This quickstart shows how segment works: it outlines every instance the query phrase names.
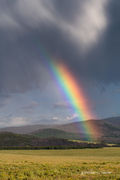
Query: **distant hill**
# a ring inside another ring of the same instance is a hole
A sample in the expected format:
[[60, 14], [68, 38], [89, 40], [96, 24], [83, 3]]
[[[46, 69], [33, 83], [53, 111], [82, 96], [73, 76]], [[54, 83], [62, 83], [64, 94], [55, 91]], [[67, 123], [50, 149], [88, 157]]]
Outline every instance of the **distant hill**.
[[10, 132], [18, 134], [28, 134], [34, 131], [36, 131], [40, 129], [52, 128], [52, 126], [50, 125], [42, 125], [39, 124], [35, 125], [29, 125], [17, 127], [12, 127], [0, 128], [0, 132]]
[[79, 140], [82, 135], [81, 133], [81, 135], [78, 133], [74, 133], [66, 132], [58, 129], [54, 129], [50, 128], [52, 129], [48, 128], [50, 129], [41, 129], [36, 131], [32, 133], [31, 134], [41, 138], [46, 138], [50, 137], [61, 138], [75, 140], [76, 139], [77, 140], [78, 139]]
[[[119, 131], [120, 129], [120, 117], [113, 117], [115, 118], [110, 118], [98, 120], [91, 120], [85, 121], [86, 126], [90, 126], [88, 125], [91, 124], [96, 128], [96, 126], [101, 133], [102, 131], [102, 134], [107, 133], [112, 133], [107, 131], [111, 131], [111, 128], [116, 131]], [[76, 133], [85, 133], [83, 128], [82, 127], [84, 123], [85, 122], [74, 122], [72, 123], [63, 125], [55, 126], [54, 128], [62, 130], [67, 132]]]
[[[28, 126], [14, 127], [2, 128], [1, 127], [0, 132], [10, 132], [20, 134], [31, 134], [35, 136], [37, 136], [41, 138], [45, 138], [52, 137], [70, 139], [76, 139], [85, 140], [85, 136], [87, 135], [87, 132], [85, 132], [82, 126], [83, 126], [84, 122], [75, 122], [73, 123], [66, 124], [60, 125], [32, 125]], [[113, 117], [111, 118], [104, 119], [98, 120], [93, 120], [85, 121], [86, 126], [89, 126], [89, 124], [93, 124], [95, 130], [97, 126], [97, 129], [100, 133], [98, 137], [97, 138], [98, 141], [102, 141], [110, 143], [120, 143], [120, 117]]]
[[81, 142], [71, 141], [66, 139], [58, 138], [60, 139], [54, 138], [46, 138], [44, 139], [30, 135], [22, 135], [11, 133], [5, 132], [1, 132], [0, 135], [0, 149], [61, 149], [78, 148], [99, 148], [104, 146], [104, 144], [89, 143]]

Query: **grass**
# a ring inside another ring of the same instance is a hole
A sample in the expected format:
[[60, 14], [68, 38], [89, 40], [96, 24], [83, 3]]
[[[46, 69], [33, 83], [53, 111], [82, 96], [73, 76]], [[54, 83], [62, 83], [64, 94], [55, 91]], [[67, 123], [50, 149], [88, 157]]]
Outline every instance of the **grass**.
[[1, 150], [0, 153], [0, 180], [40, 180], [54, 180], [52, 179], [59, 180], [63, 179], [65, 180], [69, 180], [76, 179], [74, 180], [83, 179], [88, 179], [93, 180], [91, 179], [102, 180], [107, 179], [116, 180], [116, 179], [120, 180], [120, 148], [114, 148], [110, 147], [112, 148], [93, 149], [67, 150]]

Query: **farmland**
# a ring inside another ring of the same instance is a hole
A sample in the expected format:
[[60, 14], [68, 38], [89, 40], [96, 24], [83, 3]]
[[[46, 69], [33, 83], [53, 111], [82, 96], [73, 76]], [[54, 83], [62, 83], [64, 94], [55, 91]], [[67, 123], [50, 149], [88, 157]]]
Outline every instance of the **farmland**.
[[119, 179], [120, 177], [120, 148], [116, 148], [111, 147], [111, 148], [90, 149], [58, 150], [1, 150], [0, 153], [0, 179], [5, 180], [16, 180], [14, 179], [23, 180], [21, 179], [28, 180], [39, 180], [39, 179], [43, 180], [62, 179], [68, 180], [75, 179]]

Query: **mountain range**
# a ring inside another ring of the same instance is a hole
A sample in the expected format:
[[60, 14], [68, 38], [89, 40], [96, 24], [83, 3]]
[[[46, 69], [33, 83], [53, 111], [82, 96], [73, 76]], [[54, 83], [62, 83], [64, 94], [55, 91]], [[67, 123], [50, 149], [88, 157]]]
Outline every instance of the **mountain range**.
[[[120, 143], [120, 117], [110, 117], [112, 118], [108, 118], [99, 120], [90, 120], [83, 122], [84, 121], [70, 123], [66, 124], [58, 125], [42, 125], [38, 124], [36, 125], [32, 125], [17, 127], [12, 127], [0, 128], [0, 132], [10, 132], [18, 134], [26, 134], [33, 135], [40, 138], [49, 138], [49, 137], [69, 139], [80, 140], [86, 140], [86, 138], [85, 138], [88, 134], [88, 130], [94, 137], [94, 130], [99, 132], [95, 140], [110, 143]], [[93, 133], [89, 128], [92, 123], [93, 129]], [[86, 129], [82, 127], [85, 125]]]

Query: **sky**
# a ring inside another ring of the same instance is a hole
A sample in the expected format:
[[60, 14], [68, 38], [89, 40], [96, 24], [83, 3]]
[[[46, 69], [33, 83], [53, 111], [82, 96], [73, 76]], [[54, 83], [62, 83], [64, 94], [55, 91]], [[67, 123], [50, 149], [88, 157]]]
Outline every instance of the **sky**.
[[83, 91], [85, 96], [89, 102], [89, 109], [95, 116], [98, 119], [116, 116], [120, 116], [120, 49], [119, 51], [120, 43], [120, 2], [113, 0], [102, 0], [98, 1], [94, 0], [28, 0], [1, 0], [0, 3], [0, 127], [13, 126], [18, 126], [32, 124], [57, 124], [68, 123], [76, 121], [77, 115], [69, 105], [69, 101], [65, 99], [63, 93], [59, 89], [57, 83], [52, 77], [50, 69], [45, 65], [46, 53], [48, 57], [47, 61], [51, 61], [54, 60], [58, 64], [62, 62], [69, 70], [76, 80], [78, 84]]

